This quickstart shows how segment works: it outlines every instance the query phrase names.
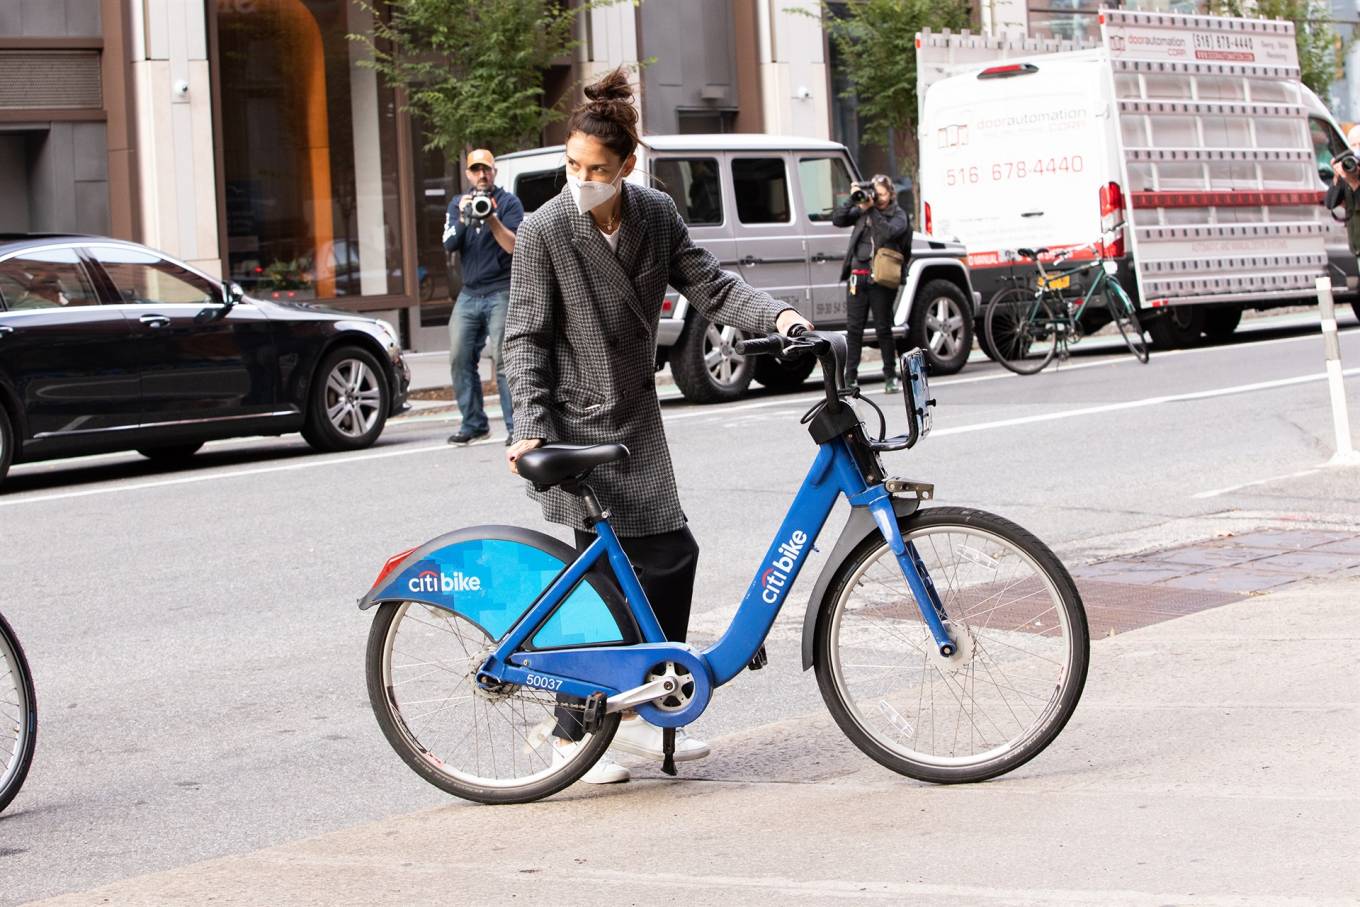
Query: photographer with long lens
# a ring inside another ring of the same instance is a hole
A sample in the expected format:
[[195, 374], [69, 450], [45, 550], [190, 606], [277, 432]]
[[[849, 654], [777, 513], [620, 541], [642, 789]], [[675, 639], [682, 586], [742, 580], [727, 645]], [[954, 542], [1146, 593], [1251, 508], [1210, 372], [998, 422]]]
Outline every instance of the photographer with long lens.
[[[1350, 249], [1353, 255], [1360, 257], [1360, 217], [1356, 209], [1360, 202], [1360, 161], [1355, 151], [1348, 149], [1332, 159], [1333, 181], [1324, 198], [1324, 205], [1333, 212], [1333, 216], [1344, 220]], [[1338, 208], [1344, 209], [1344, 216], [1336, 214]]]
[[448, 253], [460, 252], [463, 284], [449, 321], [452, 385], [463, 421], [458, 431], [447, 439], [449, 443], [462, 445], [490, 436], [490, 426], [486, 415], [478, 365], [484, 348], [489, 344], [507, 434], [506, 445], [513, 427], [510, 389], [503, 371], [502, 351], [516, 233], [524, 215], [522, 204], [513, 194], [495, 185], [495, 160], [490, 150], [478, 149], [468, 153], [466, 173], [472, 189], [448, 206], [442, 242]]
[[868, 183], [854, 183], [848, 200], [832, 212], [832, 223], [838, 227], [853, 227], [840, 279], [847, 281], [847, 346], [846, 380], [848, 386], [858, 386], [857, 372], [861, 354], [863, 332], [868, 315], [872, 313], [883, 364], [885, 394], [897, 392], [895, 347], [892, 334], [892, 310], [911, 243], [911, 228], [908, 214], [898, 205], [891, 180], [885, 175], [877, 174]]

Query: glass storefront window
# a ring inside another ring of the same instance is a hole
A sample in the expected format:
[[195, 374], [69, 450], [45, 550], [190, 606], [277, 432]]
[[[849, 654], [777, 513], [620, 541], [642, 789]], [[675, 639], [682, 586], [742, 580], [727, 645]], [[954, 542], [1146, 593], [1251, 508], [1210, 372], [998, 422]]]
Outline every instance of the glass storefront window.
[[404, 293], [396, 153], [396, 111], [392, 93], [372, 71], [356, 65], [367, 53], [346, 35], [370, 30], [369, 14], [353, 4], [336, 0], [254, 0], [250, 3], [219, 3], [217, 13], [228, 276], [256, 296], [306, 299], [388, 295]]

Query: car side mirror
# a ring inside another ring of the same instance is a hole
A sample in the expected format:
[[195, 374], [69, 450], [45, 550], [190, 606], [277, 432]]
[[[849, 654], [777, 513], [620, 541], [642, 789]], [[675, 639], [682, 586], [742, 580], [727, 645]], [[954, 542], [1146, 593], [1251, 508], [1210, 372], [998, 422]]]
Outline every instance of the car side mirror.
[[243, 300], [245, 295], [243, 289], [238, 283], [232, 281], [227, 283], [225, 297], [227, 307], [234, 306]]

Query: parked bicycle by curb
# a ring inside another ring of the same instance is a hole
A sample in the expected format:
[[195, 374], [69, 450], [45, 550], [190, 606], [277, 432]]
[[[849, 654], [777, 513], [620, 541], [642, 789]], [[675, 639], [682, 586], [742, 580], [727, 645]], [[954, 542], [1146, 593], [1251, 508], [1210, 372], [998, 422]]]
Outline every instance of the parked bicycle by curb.
[[[1014, 287], [1001, 290], [989, 301], [984, 326], [986, 342], [997, 361], [1011, 371], [1024, 375], [1039, 373], [1055, 357], [1067, 359], [1070, 345], [1078, 343], [1083, 335], [1081, 319], [1091, 305], [1104, 305], [1129, 350], [1144, 364], [1150, 357], [1134, 304], [1117, 279], [1118, 262], [1104, 257], [1103, 245], [1096, 245], [1075, 249], [1065, 249], [1051, 254], [1051, 265], [1057, 265], [1078, 252], [1090, 250], [1096, 252], [1096, 259], [1065, 269], [1048, 271], [1042, 258], [1050, 253], [1048, 248], [1016, 250], [1020, 257], [1034, 261], [1039, 271], [1035, 287]], [[1085, 292], [1075, 299], [1065, 294], [1071, 288], [1075, 276], [1086, 276], [1089, 282]]]
[[9, 623], [0, 613], [0, 811], [4, 810], [16, 795], [24, 782], [33, 758], [37, 729], [36, 701], [32, 677], [25, 655]]
[[[1087, 672], [1090, 633], [1078, 590], [1057, 556], [1031, 533], [996, 515], [961, 507], [920, 507], [935, 496], [932, 484], [886, 474], [879, 454], [911, 448], [931, 430], [931, 408], [924, 355], [918, 348], [900, 358], [908, 433], [886, 438], [886, 418], [867, 397], [858, 397], [879, 413], [879, 434], [870, 437], [844, 385], [845, 340], [842, 334], [812, 334], [741, 341], [742, 356], [817, 357], [826, 393], [803, 417], [818, 453], [722, 637], [706, 649], [666, 640], [589, 477], [593, 469], [631, 456], [622, 444], [544, 445], [518, 458], [519, 474], [541, 488], [558, 487], [581, 497], [597, 537], [582, 553], [543, 533], [507, 526], [475, 526], [447, 534], [390, 558], [359, 607], [377, 609], [369, 636], [365, 667], [371, 704], [388, 742], [416, 773], [445, 792], [484, 803], [519, 803], [546, 797], [579, 780], [608, 748], [626, 710], [663, 729], [663, 771], [674, 775], [675, 731], [701, 716], [719, 686], [766, 663], [764, 641], [835, 504], [845, 495], [852, 511], [808, 600], [803, 625], [802, 666], [814, 668], [822, 696], [841, 730], [869, 757], [905, 776], [938, 783], [978, 782], [1013, 770], [1038, 754], [1057, 736], [1075, 710]], [[572, 709], [585, 737], [564, 758], [553, 737], [563, 708]]]

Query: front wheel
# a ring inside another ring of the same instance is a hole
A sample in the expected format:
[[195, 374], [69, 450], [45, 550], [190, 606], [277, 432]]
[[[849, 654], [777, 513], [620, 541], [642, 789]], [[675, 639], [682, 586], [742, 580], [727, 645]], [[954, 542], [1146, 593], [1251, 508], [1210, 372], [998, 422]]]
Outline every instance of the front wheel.
[[384, 374], [376, 358], [366, 351], [355, 347], [341, 347], [328, 354], [321, 362], [309, 394], [309, 404], [302, 436], [317, 450], [329, 451], [355, 450], [371, 446], [383, 431], [389, 406]]
[[34, 754], [37, 730], [36, 697], [27, 661], [15, 635], [4, 617], [0, 614], [0, 812], [11, 802], [24, 782]]
[[1113, 320], [1126, 344], [1141, 363], [1149, 362], [1149, 352], [1143, 337], [1143, 332], [1132, 302], [1120, 285], [1111, 280], [1108, 285], [1107, 300]]
[[1051, 361], [1056, 352], [1059, 317], [1046, 297], [1035, 295], [1033, 291], [1016, 288], [994, 296], [988, 307], [984, 329], [988, 344], [994, 353], [996, 361], [1017, 374], [1027, 375], [1039, 372]]
[[490, 690], [477, 683], [474, 675], [497, 643], [477, 622], [444, 608], [413, 602], [383, 603], [371, 627], [365, 659], [369, 699], [382, 731], [394, 749], [417, 774], [444, 791], [469, 800], [497, 804], [528, 802], [552, 795], [578, 780], [603, 754], [617, 729], [619, 714], [607, 715], [599, 731], [588, 735], [565, 760], [554, 752], [555, 709], [573, 706], [557, 703], [553, 694], [516, 686]]
[[1076, 586], [1058, 558], [1032, 534], [993, 514], [961, 508], [931, 508], [898, 521], [905, 543], [914, 548], [942, 603], [946, 628], [957, 646], [953, 656], [941, 656], [893, 553], [877, 533], [865, 541], [842, 563], [820, 607], [815, 630], [815, 669], [822, 696], [841, 729], [867, 755], [894, 771], [923, 781], [950, 783], [983, 781], [1014, 769], [1038, 754], [1057, 736], [1074, 711], [1084, 684], [1090, 652], [1087, 623]]

